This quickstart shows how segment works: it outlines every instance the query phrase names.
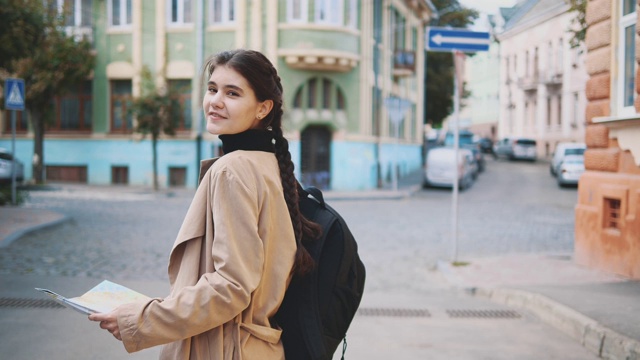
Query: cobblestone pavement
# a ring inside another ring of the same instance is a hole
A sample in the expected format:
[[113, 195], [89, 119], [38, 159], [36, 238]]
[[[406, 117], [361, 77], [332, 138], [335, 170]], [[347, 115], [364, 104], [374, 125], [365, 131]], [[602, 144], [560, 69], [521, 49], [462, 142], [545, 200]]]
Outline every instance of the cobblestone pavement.
[[[31, 192], [27, 206], [50, 209], [67, 215], [72, 220], [58, 226], [26, 235], [6, 248], [0, 249], [0, 274], [31, 274], [143, 280], [164, 280], [169, 251], [194, 193], [190, 190], [164, 191], [157, 193], [142, 188], [63, 185], [52, 191]], [[567, 253], [572, 251], [575, 203], [577, 195], [576, 188], [559, 188], [548, 173], [548, 164], [544, 162], [528, 163], [491, 160], [472, 188], [460, 193], [459, 204], [457, 259], [512, 253]], [[359, 244], [369, 275], [368, 290], [394, 287], [400, 277], [405, 279], [400, 286], [422, 283], [426, 272], [434, 266], [438, 259], [452, 259], [452, 211], [450, 190], [431, 188], [416, 192], [412, 197], [400, 200], [336, 200], [331, 203], [346, 219]]]

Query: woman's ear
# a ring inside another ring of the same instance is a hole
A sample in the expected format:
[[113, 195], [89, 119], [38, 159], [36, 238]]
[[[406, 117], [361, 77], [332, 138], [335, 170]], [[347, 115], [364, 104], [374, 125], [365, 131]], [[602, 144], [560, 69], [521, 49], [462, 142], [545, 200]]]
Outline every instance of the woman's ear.
[[260, 103], [258, 106], [257, 115], [255, 116], [259, 119], [262, 119], [268, 115], [273, 108], [273, 100], [264, 100], [266, 101]]

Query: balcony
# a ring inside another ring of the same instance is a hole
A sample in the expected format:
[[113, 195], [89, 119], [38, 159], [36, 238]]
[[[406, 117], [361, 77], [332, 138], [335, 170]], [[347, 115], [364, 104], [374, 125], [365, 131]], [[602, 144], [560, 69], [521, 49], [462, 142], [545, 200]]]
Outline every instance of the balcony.
[[544, 74], [543, 81], [544, 83], [549, 86], [553, 86], [562, 85], [563, 79], [563, 75], [561, 72], [555, 71], [550, 71]]
[[401, 50], [397, 50], [394, 52], [393, 65], [393, 70], [392, 72], [394, 77], [402, 77], [413, 76], [415, 72], [415, 61], [416, 55], [414, 51]]
[[68, 37], [73, 37], [76, 41], [80, 41], [85, 38], [89, 43], [93, 44], [93, 29], [90, 27], [82, 27], [68, 26], [64, 28], [64, 30]]
[[535, 74], [526, 76], [518, 78], [517, 83], [519, 88], [520, 88], [525, 91], [533, 91], [537, 90], [537, 88], [539, 81], [539, 77], [537, 73]]
[[287, 66], [293, 69], [338, 72], [348, 72], [357, 66], [360, 60], [359, 55], [345, 52], [320, 49], [280, 49], [278, 55], [283, 57]]

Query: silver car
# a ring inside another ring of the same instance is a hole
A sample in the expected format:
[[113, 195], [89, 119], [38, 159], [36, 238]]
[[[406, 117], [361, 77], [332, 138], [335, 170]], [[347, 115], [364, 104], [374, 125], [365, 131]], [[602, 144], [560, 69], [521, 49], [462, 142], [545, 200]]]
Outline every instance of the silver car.
[[[13, 165], [13, 157], [11, 152], [3, 148], [0, 148], [0, 183], [9, 183], [12, 181]], [[15, 158], [16, 172], [16, 181], [21, 182], [24, 180], [24, 168], [23, 163], [16, 159]]]
[[557, 174], [557, 181], [559, 186], [573, 185], [577, 185], [580, 177], [585, 171], [584, 162], [584, 155], [566, 155], [558, 167]]

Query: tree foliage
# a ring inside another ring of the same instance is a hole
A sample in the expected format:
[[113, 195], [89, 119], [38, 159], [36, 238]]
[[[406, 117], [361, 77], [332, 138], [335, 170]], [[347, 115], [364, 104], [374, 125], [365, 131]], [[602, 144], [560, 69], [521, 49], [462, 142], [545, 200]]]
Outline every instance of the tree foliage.
[[[454, 71], [453, 58], [451, 53], [438, 52], [427, 52], [425, 97], [426, 115], [425, 122], [430, 123], [435, 127], [439, 127], [444, 119], [453, 112], [453, 83]], [[439, 11], [440, 15], [430, 23], [430, 26], [465, 28], [475, 20], [478, 16], [478, 11], [467, 8], [461, 5], [458, 0], [433, 0], [432, 2]]]
[[576, 48], [580, 46], [585, 41], [586, 33], [588, 25], [586, 19], [586, 14], [587, 0], [570, 0], [570, 7], [569, 12], [575, 12], [575, 18], [572, 19], [572, 27], [568, 30], [572, 35], [570, 40], [570, 44], [572, 48]]
[[[77, 40], [67, 35], [64, 30], [64, 18], [58, 14], [57, 8], [45, 6], [43, 0], [0, 0], [6, 2], [2, 8], [2, 14], [7, 16], [5, 26], [11, 30], [24, 24], [25, 8], [33, 13], [28, 17], [31, 25], [25, 32], [26, 39], [32, 41], [28, 46], [18, 46], [10, 45], [9, 50], [10, 56], [2, 57], [3, 66], [0, 70], [0, 78], [15, 77], [24, 79], [25, 87], [25, 106], [34, 136], [34, 149], [33, 176], [36, 183], [43, 183], [44, 157], [43, 149], [44, 135], [47, 122], [53, 118], [54, 110], [53, 98], [62, 95], [77, 87], [82, 81], [87, 80], [94, 66], [95, 56], [90, 43], [85, 39]], [[3, 48], [0, 53], [4, 53], [4, 44], [0, 44]], [[35, 19], [39, 19], [41, 23], [37, 24]]]
[[174, 136], [178, 121], [181, 115], [182, 109], [178, 99], [178, 89], [174, 89], [162, 87], [158, 88], [153, 80], [153, 76], [148, 68], [144, 67], [141, 74], [142, 82], [142, 88], [141, 95], [132, 99], [128, 111], [135, 116], [137, 120], [135, 128], [136, 132], [142, 134], [144, 139], [148, 134], [151, 138], [152, 151], [153, 183], [154, 189], [158, 191], [157, 152], [157, 142], [162, 134]]

